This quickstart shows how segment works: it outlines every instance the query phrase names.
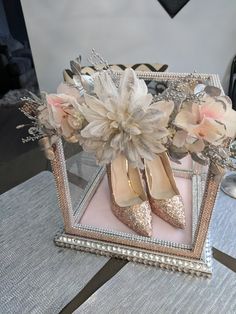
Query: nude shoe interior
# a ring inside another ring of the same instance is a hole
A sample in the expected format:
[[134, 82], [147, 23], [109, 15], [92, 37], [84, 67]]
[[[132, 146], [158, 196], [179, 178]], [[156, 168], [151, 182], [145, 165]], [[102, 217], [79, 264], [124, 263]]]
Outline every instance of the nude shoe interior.
[[141, 183], [140, 175], [137, 168], [133, 168], [129, 166], [126, 158], [122, 155], [121, 155], [113, 161], [111, 165], [111, 176], [112, 188], [114, 197], [117, 204], [122, 207], [135, 205], [147, 200], [147, 198]]
[[166, 153], [159, 154], [154, 160], [150, 161], [145, 161], [145, 176], [146, 178], [148, 195], [151, 206], [154, 213], [172, 225], [179, 228], [184, 229], [186, 224], [185, 219], [184, 206], [182, 198], [176, 185], [172, 170], [170, 164], [169, 159]]
[[151, 212], [151, 208], [145, 192], [143, 188], [140, 174], [138, 169], [131, 167], [126, 159], [123, 155], [118, 156], [107, 168], [108, 181], [111, 193], [111, 203], [112, 210], [115, 215], [118, 219], [137, 233], [144, 236], [151, 236], [152, 232], [151, 222], [152, 220]]

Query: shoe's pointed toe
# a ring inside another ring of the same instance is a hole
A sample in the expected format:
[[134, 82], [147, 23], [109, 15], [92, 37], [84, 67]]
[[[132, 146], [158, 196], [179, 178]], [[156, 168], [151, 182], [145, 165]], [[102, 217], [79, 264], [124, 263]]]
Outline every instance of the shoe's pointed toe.
[[115, 161], [107, 166], [107, 172], [108, 184], [110, 189], [111, 203], [111, 208], [113, 213], [120, 221], [138, 234], [143, 236], [150, 237], [152, 236], [152, 218], [151, 207], [144, 189], [139, 170], [136, 168], [129, 167], [124, 157], [120, 156], [121, 163], [119, 165], [119, 158]]
[[167, 222], [174, 226], [178, 228], [184, 229], [186, 225], [185, 214], [184, 206], [182, 198], [180, 195], [174, 195], [172, 198], [155, 200], [157, 199], [150, 199], [152, 210], [155, 214]]
[[133, 227], [132, 229], [141, 235], [150, 237], [152, 234], [152, 220], [151, 209], [150, 205], [148, 201], [145, 201], [141, 204], [135, 205], [130, 208], [131, 215]]
[[170, 224], [177, 228], [184, 229], [186, 225], [185, 212], [183, 201], [178, 189], [174, 178], [173, 173], [169, 159], [166, 153], [162, 153], [156, 157], [153, 161], [145, 161], [145, 166], [144, 177], [146, 182], [148, 198], [153, 212], [155, 214]]
[[114, 204], [112, 209], [116, 217], [123, 223], [129, 227], [134, 231], [140, 235], [145, 236], [151, 237], [152, 233], [152, 222], [151, 209], [150, 205], [148, 201], [145, 201], [140, 204], [138, 204], [124, 208], [122, 208], [118, 207]]

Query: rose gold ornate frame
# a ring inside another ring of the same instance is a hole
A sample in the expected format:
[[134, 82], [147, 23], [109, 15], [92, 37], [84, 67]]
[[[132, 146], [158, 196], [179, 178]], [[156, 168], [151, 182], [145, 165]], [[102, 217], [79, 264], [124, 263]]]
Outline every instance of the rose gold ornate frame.
[[[148, 240], [148, 238], [137, 236], [130, 236], [120, 233], [114, 234], [95, 228], [84, 228], [79, 225], [78, 215], [74, 215], [70, 194], [63, 149], [61, 139], [55, 145], [55, 158], [51, 163], [55, 179], [57, 189], [59, 204], [62, 212], [64, 223], [64, 232], [57, 234], [54, 241], [58, 245], [105, 255], [114, 256], [170, 269], [193, 273], [199, 275], [211, 275], [211, 257], [209, 243], [207, 239], [207, 235], [212, 214], [220, 182], [224, 173], [223, 170], [211, 163], [206, 177], [205, 186], [197, 222], [193, 238], [193, 242], [191, 246], [178, 244], [162, 241], [154, 243]], [[166, 81], [185, 76], [188, 74], [166, 73], [138, 72], [140, 78], [152, 80], [161, 80]], [[211, 84], [222, 89], [219, 79], [217, 75], [199, 74], [195, 74]], [[99, 174], [94, 178], [93, 187], [93, 191], [95, 191], [104, 173], [104, 169], [102, 167]], [[193, 173], [186, 173], [186, 175], [197, 175]]]

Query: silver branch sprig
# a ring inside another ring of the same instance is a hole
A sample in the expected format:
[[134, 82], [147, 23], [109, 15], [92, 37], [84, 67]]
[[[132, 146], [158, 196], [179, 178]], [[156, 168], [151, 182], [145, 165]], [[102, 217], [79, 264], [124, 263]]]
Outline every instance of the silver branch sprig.
[[194, 94], [190, 89], [191, 84], [193, 86], [201, 82], [202, 84], [202, 78], [193, 73], [190, 74], [184, 77], [178, 78], [168, 82], [168, 86], [166, 90], [162, 93], [155, 96], [154, 97], [154, 101], [162, 101], [160, 100], [173, 101], [178, 107], [183, 101], [187, 102], [196, 101], [194, 102], [199, 102], [202, 97], [203, 93], [200, 93]]
[[32, 97], [22, 97], [21, 100], [23, 105], [19, 109], [30, 121], [30, 123], [18, 125], [16, 128], [19, 129], [26, 127], [30, 127], [28, 129], [29, 136], [22, 138], [22, 142], [25, 143], [38, 140], [45, 136], [45, 132], [42, 129], [38, 121], [38, 116], [39, 108], [45, 107], [44, 101], [33, 93], [29, 92], [31, 96]]
[[105, 70], [109, 70], [110, 68], [109, 64], [108, 63], [100, 54], [96, 52], [94, 48], [91, 50], [91, 54], [88, 58], [88, 61], [94, 66], [97, 71]]
[[227, 168], [228, 170], [235, 171], [236, 169], [236, 163], [234, 163], [230, 157], [231, 157], [231, 154], [229, 148], [226, 148], [219, 146], [210, 145], [206, 147], [202, 153], [203, 157], [204, 156], [216, 164], [222, 167], [223, 168]]
[[88, 61], [93, 65], [98, 72], [105, 71], [107, 71], [112, 79], [116, 86], [118, 86], [119, 80], [118, 76], [117, 75], [112, 69], [109, 64], [108, 61], [103, 58], [100, 54], [96, 52], [94, 48], [91, 51], [91, 55], [88, 57]]
[[27, 142], [39, 140], [45, 136], [45, 135], [41, 130], [36, 127], [31, 127], [30, 129], [29, 127], [28, 133], [32, 132], [30, 133], [33, 134], [24, 138], [22, 138], [22, 143], [27, 143]]

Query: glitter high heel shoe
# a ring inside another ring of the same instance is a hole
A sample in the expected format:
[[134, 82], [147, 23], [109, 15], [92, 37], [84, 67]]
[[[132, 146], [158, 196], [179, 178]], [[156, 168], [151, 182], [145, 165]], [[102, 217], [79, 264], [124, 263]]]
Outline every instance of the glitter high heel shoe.
[[123, 155], [119, 155], [111, 164], [107, 165], [107, 169], [108, 183], [110, 188], [111, 200], [111, 207], [113, 212], [118, 219], [140, 235], [147, 236], [151, 236], [152, 231], [151, 222], [151, 208], [146, 195], [143, 188], [139, 171], [137, 168], [132, 168], [128, 163], [127, 159]]
[[174, 226], [179, 228], [184, 229], [186, 224], [185, 219], [185, 214], [183, 201], [175, 182], [171, 168], [169, 159], [166, 153], [161, 153], [163, 154], [158, 155], [155, 160], [151, 161], [145, 161], [145, 178], [147, 185], [147, 192], [150, 204], [153, 212], [158, 216], [167, 222]]

